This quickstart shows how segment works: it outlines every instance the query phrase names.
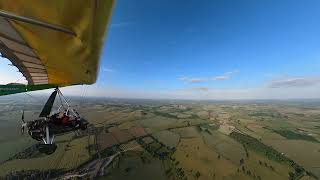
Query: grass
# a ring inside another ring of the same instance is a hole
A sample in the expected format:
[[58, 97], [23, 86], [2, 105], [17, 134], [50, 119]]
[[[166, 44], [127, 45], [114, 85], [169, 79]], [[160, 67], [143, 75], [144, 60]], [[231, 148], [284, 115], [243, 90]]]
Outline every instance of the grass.
[[160, 131], [153, 134], [153, 135], [157, 140], [161, 142], [167, 146], [172, 147], [176, 147], [180, 139], [180, 138], [179, 134], [175, 133], [171, 131], [166, 130], [164, 131]]
[[222, 157], [218, 158], [219, 154], [213, 150], [208, 147], [203, 141], [201, 137], [198, 138], [182, 139], [177, 148], [173, 156], [175, 160], [176, 167], [182, 168], [185, 174], [188, 179], [195, 179], [197, 172], [201, 173], [199, 179], [211, 179], [215, 178], [217, 179], [221, 179], [232, 174], [236, 172], [236, 165]]
[[184, 127], [186, 128], [182, 128], [171, 130], [171, 131], [180, 135], [180, 138], [189, 138], [200, 137], [200, 133], [199, 135], [197, 128], [196, 130], [197, 127]]
[[261, 153], [268, 157], [270, 160], [274, 160], [279, 162], [288, 161], [289, 161], [289, 159], [271, 147], [264, 144], [255, 138], [251, 137], [251, 136], [236, 132], [232, 132], [229, 136], [241, 143], [245, 148], [249, 148]]
[[37, 169], [41, 170], [58, 169], [63, 169], [68, 170], [76, 167], [90, 158], [88, 151], [86, 148], [88, 144], [87, 136], [77, 139], [70, 141], [71, 142], [61, 140], [71, 139], [71, 135], [64, 135], [66, 136], [59, 137], [55, 140], [63, 142], [57, 144], [58, 147], [55, 153], [45, 156], [37, 158], [27, 159], [16, 159], [6, 162], [0, 166], [0, 176], [3, 176], [8, 173], [12, 171], [23, 170], [32, 170]]
[[265, 142], [272, 146], [277, 150], [280, 152], [284, 152], [286, 156], [300, 164], [307, 170], [310, 171], [319, 177], [320, 177], [320, 173], [319, 168], [315, 168], [320, 166], [320, 144], [318, 143], [308, 141], [300, 140], [281, 140], [275, 139], [277, 140], [266, 140]]
[[[182, 179], [186, 178], [191, 179], [257, 179], [257, 175], [264, 179], [288, 179], [289, 172], [294, 172], [296, 177], [301, 177], [307, 173], [297, 173], [302, 167], [320, 177], [319, 171], [320, 161], [320, 143], [315, 142], [320, 140], [319, 110], [305, 109], [301, 105], [293, 107], [288, 104], [283, 105], [242, 103], [235, 104], [221, 103], [206, 105], [199, 103], [188, 105], [188, 109], [182, 110], [168, 104], [154, 105], [134, 105], [117, 103], [112, 105], [102, 101], [97, 102], [92, 101], [81, 109], [82, 114], [97, 127], [106, 127], [112, 124], [122, 129], [127, 129], [132, 126], [141, 125], [160, 142], [167, 146], [175, 147], [174, 153], [162, 161], [153, 157], [143, 149], [145, 155], [127, 153], [121, 158], [120, 163], [107, 171], [109, 179]], [[57, 152], [49, 156], [26, 159], [12, 160], [0, 165], [0, 175], [5, 174], [13, 170], [28, 170], [37, 169], [41, 170], [58, 169], [72, 169], [90, 158], [87, 146], [94, 143], [94, 135], [89, 139], [85, 137], [70, 141], [71, 136], [57, 138], [58, 146]], [[7, 137], [2, 135], [1, 142], [0, 159], [5, 159], [26, 146], [24, 137], [16, 141], [6, 141]], [[0, 127], [0, 134], [13, 134], [13, 131], [6, 130], [7, 125], [14, 127], [12, 119], [19, 119], [21, 114], [13, 111], [2, 115], [6, 116]], [[223, 134], [216, 130], [221, 125], [219, 120], [223, 120], [228, 124], [236, 127], [236, 131], [228, 135]], [[159, 152], [167, 152], [166, 147], [159, 146], [151, 137], [142, 139], [150, 144], [150, 148]], [[302, 129], [314, 135], [314, 140], [311, 136], [295, 131], [288, 131], [294, 129]], [[210, 123], [216, 123], [218, 126], [209, 126]], [[148, 112], [142, 116], [141, 110]], [[209, 112], [213, 119], [209, 120]], [[90, 155], [95, 153], [94, 147]], [[246, 171], [242, 171], [242, 165]], [[99, 106], [95, 106], [98, 102]]]
[[31, 139], [28, 137], [19, 137], [21, 138], [11, 139], [10, 140], [3, 142], [1, 142], [0, 155], [0, 162], [2, 162], [13, 156], [17, 153], [24, 150], [26, 148], [37, 142], [32, 139]]
[[175, 119], [178, 117], [169, 113], [165, 113], [157, 111], [154, 111], [153, 113], [158, 116], [161, 116], [167, 118], [171, 118]]
[[240, 159], [245, 158], [246, 153], [242, 145], [238, 142], [228, 136], [221, 133], [217, 131], [214, 131], [211, 135], [207, 133], [202, 133], [204, 142], [206, 143], [206, 145], [212, 149], [220, 154], [227, 159], [238, 165], [240, 160]]
[[305, 172], [305, 169], [289, 158], [283, 154], [282, 154], [276, 150], [272, 147], [264, 144], [258, 140], [250, 136], [236, 132], [231, 132], [230, 136], [242, 144], [245, 148], [247, 152], [247, 157], [249, 157], [248, 149], [249, 149], [264, 155], [270, 160], [273, 160], [277, 162], [280, 162], [291, 165], [294, 169], [295, 170], [293, 173], [294, 178], [297, 178], [302, 177]]
[[304, 140], [314, 142], [319, 142], [318, 140], [311, 136], [304, 134], [297, 133], [293, 131], [289, 130], [275, 130], [273, 131], [284, 137], [287, 139], [292, 140]]
[[[246, 179], [250, 179], [247, 177], [252, 177], [251, 178], [255, 176], [257, 180], [258, 175], [259, 176], [263, 179], [273, 179], [282, 180], [280, 179], [287, 180], [288, 178], [288, 173], [293, 170], [292, 169], [291, 167], [285, 164], [273, 161], [269, 159], [265, 156], [253, 151], [249, 150], [249, 152], [250, 156], [248, 158], [244, 158], [244, 163], [240, 166], [239, 167], [240, 172], [237, 173], [237, 175], [242, 175], [246, 177]], [[249, 176], [247, 173], [248, 169], [251, 173], [251, 175]], [[242, 171], [242, 167], [244, 167], [246, 172], [245, 173]], [[273, 169], [269, 168], [272, 167]]]
[[163, 165], [161, 161], [151, 157], [152, 156], [148, 156], [148, 161], [142, 161], [138, 154], [130, 153], [126, 153], [125, 155], [121, 157], [119, 164], [120, 165], [115, 167], [117, 168], [110, 169], [106, 172], [109, 174], [105, 177], [100, 179], [121, 180], [130, 179], [134, 180], [147, 179], [162, 180], [166, 180], [165, 171]]

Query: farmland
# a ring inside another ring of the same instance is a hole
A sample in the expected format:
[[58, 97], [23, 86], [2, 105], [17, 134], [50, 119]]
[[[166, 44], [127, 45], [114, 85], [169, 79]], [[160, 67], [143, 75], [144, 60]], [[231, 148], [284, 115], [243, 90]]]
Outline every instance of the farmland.
[[72, 103], [91, 124], [88, 131], [58, 136], [55, 140], [58, 147], [55, 153], [48, 155], [41, 154], [34, 147], [38, 142], [32, 140], [26, 135], [19, 135], [19, 123], [22, 107], [28, 107], [26, 114], [26, 119], [36, 118], [41, 102], [21, 102], [17, 99], [9, 100], [0, 98], [0, 142], [1, 146], [0, 157], [0, 177], [24, 177], [33, 172], [39, 177], [71, 177], [75, 176], [87, 178], [110, 179], [125, 179], [129, 176], [133, 179], [149, 179], [153, 177], [159, 179], [320, 179], [320, 103], [271, 101], [263, 102], [223, 102], [177, 101], [90, 99], [84, 102], [77, 99], [72, 99]]

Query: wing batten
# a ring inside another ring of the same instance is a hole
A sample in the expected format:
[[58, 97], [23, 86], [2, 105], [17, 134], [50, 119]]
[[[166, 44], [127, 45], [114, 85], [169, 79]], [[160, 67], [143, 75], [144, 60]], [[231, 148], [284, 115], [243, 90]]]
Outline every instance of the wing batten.
[[21, 53], [15, 52], [14, 53], [18, 58], [23, 60], [23, 61], [36, 63], [38, 64], [42, 64], [41, 60], [39, 58], [32, 56]]
[[0, 18], [0, 28], [1, 36], [7, 39], [9, 39], [16, 42], [21, 44], [25, 44], [25, 43], [21, 36], [16, 31], [12, 31], [12, 27], [9, 21], [4, 18]]
[[45, 28], [62, 32], [72, 35], [76, 36], [76, 34], [72, 31], [66, 28], [52, 24], [41, 21], [34, 19], [22, 16], [21, 16], [7, 12], [3, 11], [0, 10], [0, 16], [6, 18], [22, 22], [27, 23], [28, 23], [40, 26]]
[[[37, 80], [32, 78], [31, 72], [40, 72], [48, 76], [45, 68], [41, 61], [33, 51], [33, 50], [23, 39], [19, 34], [11, 25], [6, 19], [0, 17], [0, 23], [1, 27], [0, 30], [3, 30], [1, 34], [6, 34], [6, 36], [0, 36], [0, 50], [3, 56], [10, 60], [13, 66], [17, 67], [20, 72], [21, 72], [28, 82], [28, 84], [36, 84]], [[11, 38], [5, 38], [9, 36]], [[48, 82], [42, 82], [47, 84]]]

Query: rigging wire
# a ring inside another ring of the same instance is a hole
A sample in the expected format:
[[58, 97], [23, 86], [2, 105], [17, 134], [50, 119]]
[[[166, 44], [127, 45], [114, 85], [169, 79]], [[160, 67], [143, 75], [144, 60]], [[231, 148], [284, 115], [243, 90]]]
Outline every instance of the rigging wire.
[[81, 107], [83, 99], [84, 93], [84, 86], [82, 83], [81, 90], [80, 101], [79, 106]]
[[26, 92], [22, 93], [28, 96], [34, 100], [35, 100], [40, 103], [43, 103], [43, 100], [40, 100], [40, 98], [33, 96], [30, 94]]
[[87, 86], [86, 85], [82, 85], [82, 91], [80, 101], [80, 107], [85, 101], [87, 90]]
[[61, 98], [60, 93], [58, 93], [59, 98], [61, 105], [63, 108], [64, 109], [65, 109], [64, 104]]

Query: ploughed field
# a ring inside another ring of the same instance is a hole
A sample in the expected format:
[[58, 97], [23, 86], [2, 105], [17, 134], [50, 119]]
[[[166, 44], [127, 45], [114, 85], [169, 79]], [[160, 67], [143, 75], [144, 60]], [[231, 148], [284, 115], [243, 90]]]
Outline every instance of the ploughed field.
[[312, 102], [279, 102], [275, 101], [261, 102], [233, 102], [153, 101], [131, 100], [93, 99], [86, 100], [74, 99], [72, 103], [91, 124], [88, 131], [68, 134], [55, 138], [58, 148], [56, 152], [47, 156], [40, 153], [33, 147], [36, 143], [25, 135], [19, 135], [20, 115], [23, 107], [26, 111], [26, 120], [36, 117], [41, 108], [40, 102], [19, 102], [19, 99], [0, 99], [0, 162], [0, 177], [29, 177], [33, 174], [41, 178], [59, 178], [68, 177], [110, 179], [164, 179], [320, 179], [320, 103]]

